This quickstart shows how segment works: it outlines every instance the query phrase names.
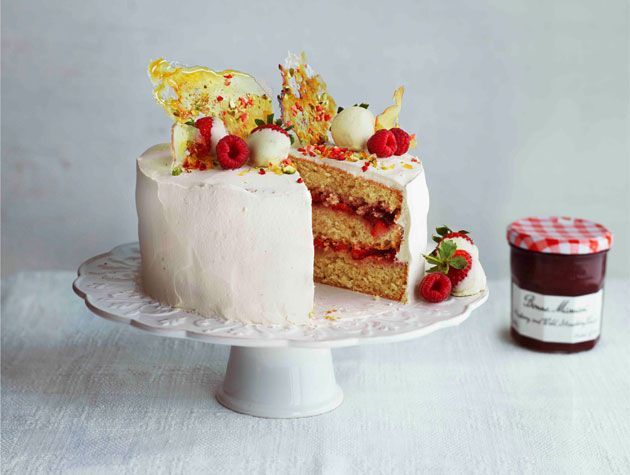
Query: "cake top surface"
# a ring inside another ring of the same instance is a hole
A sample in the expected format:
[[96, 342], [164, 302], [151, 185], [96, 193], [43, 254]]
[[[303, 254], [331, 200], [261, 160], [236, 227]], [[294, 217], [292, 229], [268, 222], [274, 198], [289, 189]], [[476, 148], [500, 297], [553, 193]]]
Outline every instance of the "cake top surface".
[[225, 177], [241, 177], [251, 173], [250, 168], [256, 168], [259, 175], [294, 174], [296, 169], [290, 157], [320, 161], [334, 167], [394, 186], [404, 186], [421, 173], [423, 168], [418, 158], [408, 152], [416, 146], [415, 134], [409, 134], [398, 125], [404, 91], [402, 85], [394, 91], [392, 104], [379, 114], [374, 114], [364, 102], [340, 108], [329, 92], [323, 78], [308, 65], [304, 54], [298, 56], [290, 53], [284, 64], [279, 65], [282, 82], [278, 97], [280, 118], [274, 119], [271, 92], [251, 75], [229, 69], [217, 72], [202, 66], [188, 67], [158, 59], [149, 64], [149, 76], [154, 85], [154, 96], [173, 121], [170, 149], [172, 174], [182, 180], [192, 180], [184, 175], [211, 170], [228, 173]]
[[391, 187], [401, 189], [424, 172], [421, 161], [416, 157], [408, 153], [386, 160], [382, 160], [370, 158], [366, 159], [359, 159], [354, 158], [343, 160], [323, 156], [321, 152], [322, 147], [308, 147], [291, 150], [291, 157], [309, 160], [342, 170], [356, 176], [382, 183]]
[[193, 173], [183, 173], [178, 176], [173, 176], [171, 169], [171, 157], [168, 144], [161, 144], [151, 147], [138, 158], [137, 163], [141, 172], [148, 177], [160, 183], [168, 183], [188, 188], [195, 186], [217, 185], [238, 187], [250, 192], [277, 194], [282, 195], [290, 194], [309, 195], [301, 181], [298, 173], [290, 174], [267, 172], [261, 174], [257, 168], [248, 167], [232, 170], [210, 169]]

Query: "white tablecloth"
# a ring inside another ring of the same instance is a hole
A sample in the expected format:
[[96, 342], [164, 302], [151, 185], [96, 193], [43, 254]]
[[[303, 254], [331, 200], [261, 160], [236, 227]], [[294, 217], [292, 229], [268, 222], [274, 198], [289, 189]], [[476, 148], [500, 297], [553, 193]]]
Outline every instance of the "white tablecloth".
[[236, 414], [220, 406], [212, 397], [221, 382], [228, 354], [227, 348], [191, 341], [162, 338], [92, 316], [71, 290], [72, 273], [23, 273], [2, 282], [2, 461], [4, 473], [61, 472], [191, 473], [202, 471], [238, 473], [522, 473], [630, 473], [630, 284], [626, 281], [607, 282], [603, 338], [593, 351], [572, 355], [539, 354], [516, 347], [509, 338], [508, 281], [490, 281], [491, 299], [462, 325], [409, 342], [334, 350], [337, 378], [345, 393], [345, 403], [332, 413], [308, 419], [268, 420]]

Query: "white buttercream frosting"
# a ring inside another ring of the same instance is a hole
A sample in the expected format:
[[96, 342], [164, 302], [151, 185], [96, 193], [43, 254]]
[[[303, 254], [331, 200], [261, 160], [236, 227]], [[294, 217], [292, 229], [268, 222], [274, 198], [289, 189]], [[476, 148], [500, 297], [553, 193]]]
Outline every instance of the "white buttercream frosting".
[[148, 294], [169, 305], [192, 310], [204, 315], [220, 315], [230, 320], [278, 324], [306, 322], [314, 304], [313, 264], [314, 254], [311, 224], [311, 198], [306, 188], [296, 182], [298, 175], [260, 175], [253, 169], [195, 171], [177, 176], [171, 176], [171, 158], [167, 144], [151, 147], [137, 161], [136, 196], [142, 264], [142, 286]]
[[429, 195], [423, 166], [418, 158], [410, 154], [378, 160], [378, 167], [369, 166], [364, 172], [365, 161], [338, 160], [319, 157], [313, 157], [293, 149], [290, 155], [334, 167], [356, 176], [383, 184], [388, 187], [402, 191], [403, 199], [401, 213], [397, 221], [402, 227], [404, 232], [399, 251], [396, 256], [397, 261], [408, 263], [407, 298], [409, 302], [414, 300], [414, 289], [424, 275], [425, 268], [423, 255], [427, 244], [427, 217], [429, 206]]

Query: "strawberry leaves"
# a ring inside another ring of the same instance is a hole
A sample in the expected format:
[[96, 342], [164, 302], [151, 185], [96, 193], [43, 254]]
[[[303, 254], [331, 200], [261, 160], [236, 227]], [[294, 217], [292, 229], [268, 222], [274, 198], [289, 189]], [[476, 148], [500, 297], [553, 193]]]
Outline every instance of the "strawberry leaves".
[[294, 144], [295, 138], [293, 134], [289, 133], [294, 127], [293, 125], [285, 126], [281, 118], [275, 119], [274, 121], [274, 114], [272, 113], [267, 116], [266, 121], [259, 119], [255, 119], [255, 123], [257, 127], [261, 127], [267, 125], [274, 125], [282, 128], [286, 131], [292, 145]]
[[433, 255], [424, 255], [427, 262], [433, 266], [426, 272], [431, 273], [438, 272], [448, 274], [449, 270], [452, 268], [459, 270], [465, 269], [468, 264], [465, 258], [459, 255], [455, 255], [457, 248], [455, 243], [447, 240], [438, 246]]

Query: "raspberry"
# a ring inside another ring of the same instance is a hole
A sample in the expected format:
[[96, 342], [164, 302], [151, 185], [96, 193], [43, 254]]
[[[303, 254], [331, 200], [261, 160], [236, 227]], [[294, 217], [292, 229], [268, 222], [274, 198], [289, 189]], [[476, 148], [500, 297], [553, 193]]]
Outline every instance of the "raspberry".
[[371, 136], [367, 143], [368, 151], [373, 154], [376, 154], [380, 158], [384, 158], [392, 156], [397, 149], [397, 145], [396, 138], [392, 132], [383, 129], [378, 131]]
[[437, 272], [433, 273], [430, 273], [425, 276], [420, 283], [417, 290], [421, 297], [428, 302], [435, 303], [440, 302], [448, 298], [451, 292], [452, 288], [451, 280], [444, 274]]
[[461, 269], [457, 269], [451, 266], [448, 271], [447, 275], [450, 280], [452, 285], [455, 286], [460, 282], [467, 276], [469, 272], [471, 267], [472, 261], [471, 255], [467, 252], [461, 249], [455, 251], [452, 258], [460, 257], [464, 258], [467, 263], [465, 267]]
[[211, 140], [211, 132], [213, 124], [213, 117], [204, 117], [199, 119], [195, 122], [195, 126], [198, 128], [200, 133], [206, 144], [210, 144]]
[[256, 127], [249, 133], [251, 134], [264, 129], [270, 129], [281, 133], [289, 137], [288, 133], [285, 129], [278, 125], [274, 124], [267, 124]]
[[403, 130], [399, 128], [393, 128], [389, 130], [394, 136], [396, 140], [397, 146], [396, 150], [393, 154], [397, 156], [404, 155], [409, 149], [411, 138], [409, 134]]
[[239, 137], [234, 135], [227, 135], [219, 141], [216, 147], [216, 156], [223, 169], [235, 169], [241, 167], [246, 162], [249, 157], [249, 149], [245, 141]]

